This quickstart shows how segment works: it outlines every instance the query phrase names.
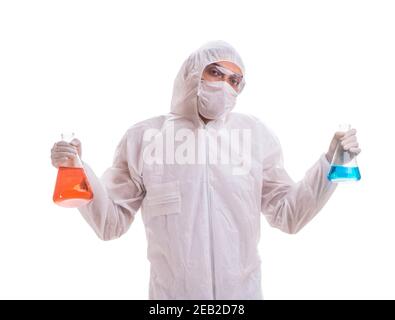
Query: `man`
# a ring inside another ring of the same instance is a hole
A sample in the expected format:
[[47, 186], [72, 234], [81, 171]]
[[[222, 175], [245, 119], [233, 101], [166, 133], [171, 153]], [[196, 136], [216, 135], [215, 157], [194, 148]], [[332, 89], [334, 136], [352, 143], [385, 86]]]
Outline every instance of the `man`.
[[[260, 234], [260, 220], [262, 212], [271, 225], [288, 233], [295, 233], [314, 217], [327, 201], [336, 188], [336, 184], [327, 179], [330, 163], [338, 142], [353, 155], [360, 153], [355, 130], [335, 134], [327, 153], [322, 155], [298, 183], [293, 182], [283, 167], [282, 152], [279, 142], [273, 133], [262, 123], [253, 117], [231, 112], [243, 88], [245, 75], [243, 62], [234, 48], [224, 42], [211, 42], [192, 53], [182, 66], [175, 80], [170, 113], [135, 124], [127, 131], [118, 145], [112, 165], [99, 180], [89, 166], [84, 162], [84, 168], [94, 192], [94, 200], [78, 209], [101, 239], [108, 240], [118, 238], [127, 231], [140, 207], [148, 241], [148, 257], [151, 264], [149, 298], [154, 299], [261, 299], [261, 281], [260, 258], [257, 250]], [[58, 141], [52, 150], [52, 163], [56, 168], [64, 157], [74, 158], [76, 154], [81, 155], [81, 144], [77, 139], [70, 144]], [[218, 148], [218, 139], [222, 144]]]

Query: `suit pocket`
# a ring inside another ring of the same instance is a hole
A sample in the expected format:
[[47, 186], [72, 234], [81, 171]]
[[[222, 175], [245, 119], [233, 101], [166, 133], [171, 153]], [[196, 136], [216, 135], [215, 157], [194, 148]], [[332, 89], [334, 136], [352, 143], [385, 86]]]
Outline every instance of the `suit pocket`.
[[159, 216], [173, 214], [179, 214], [181, 210], [181, 198], [179, 185], [179, 181], [172, 181], [169, 182], [152, 185], [148, 188], [145, 198], [145, 203], [144, 208], [146, 213], [151, 216]]

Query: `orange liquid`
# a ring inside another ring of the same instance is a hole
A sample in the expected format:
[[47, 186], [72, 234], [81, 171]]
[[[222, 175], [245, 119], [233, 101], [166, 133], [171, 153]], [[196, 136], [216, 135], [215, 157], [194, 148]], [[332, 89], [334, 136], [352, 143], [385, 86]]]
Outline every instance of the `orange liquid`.
[[90, 186], [87, 178], [83, 169], [84, 168], [79, 168], [59, 167], [55, 188], [53, 196], [53, 201], [57, 204], [64, 207], [73, 208], [79, 207], [87, 203], [93, 199], [93, 193]]

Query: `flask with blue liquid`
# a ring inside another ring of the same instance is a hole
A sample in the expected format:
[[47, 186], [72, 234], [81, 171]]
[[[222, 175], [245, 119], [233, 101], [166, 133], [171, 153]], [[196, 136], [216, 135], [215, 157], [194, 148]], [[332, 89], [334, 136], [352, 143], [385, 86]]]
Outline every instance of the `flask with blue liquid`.
[[[348, 151], [345, 151], [341, 145], [340, 141], [339, 141], [334, 154], [331, 164], [330, 170], [328, 174], [328, 179], [334, 182], [357, 181], [361, 179], [359, 168], [357, 162], [356, 156]], [[339, 131], [345, 132], [351, 129], [351, 127], [348, 123], [347, 125], [339, 125]]]

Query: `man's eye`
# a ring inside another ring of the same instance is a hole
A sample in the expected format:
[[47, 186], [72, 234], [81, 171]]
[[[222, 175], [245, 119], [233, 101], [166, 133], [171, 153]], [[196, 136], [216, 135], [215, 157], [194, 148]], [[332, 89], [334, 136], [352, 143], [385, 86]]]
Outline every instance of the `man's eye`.
[[239, 85], [240, 83], [241, 82], [236, 79], [232, 79], [231, 81], [233, 85]]
[[219, 70], [213, 69], [209, 72], [214, 76], [218, 76], [221, 74], [217, 71]]

